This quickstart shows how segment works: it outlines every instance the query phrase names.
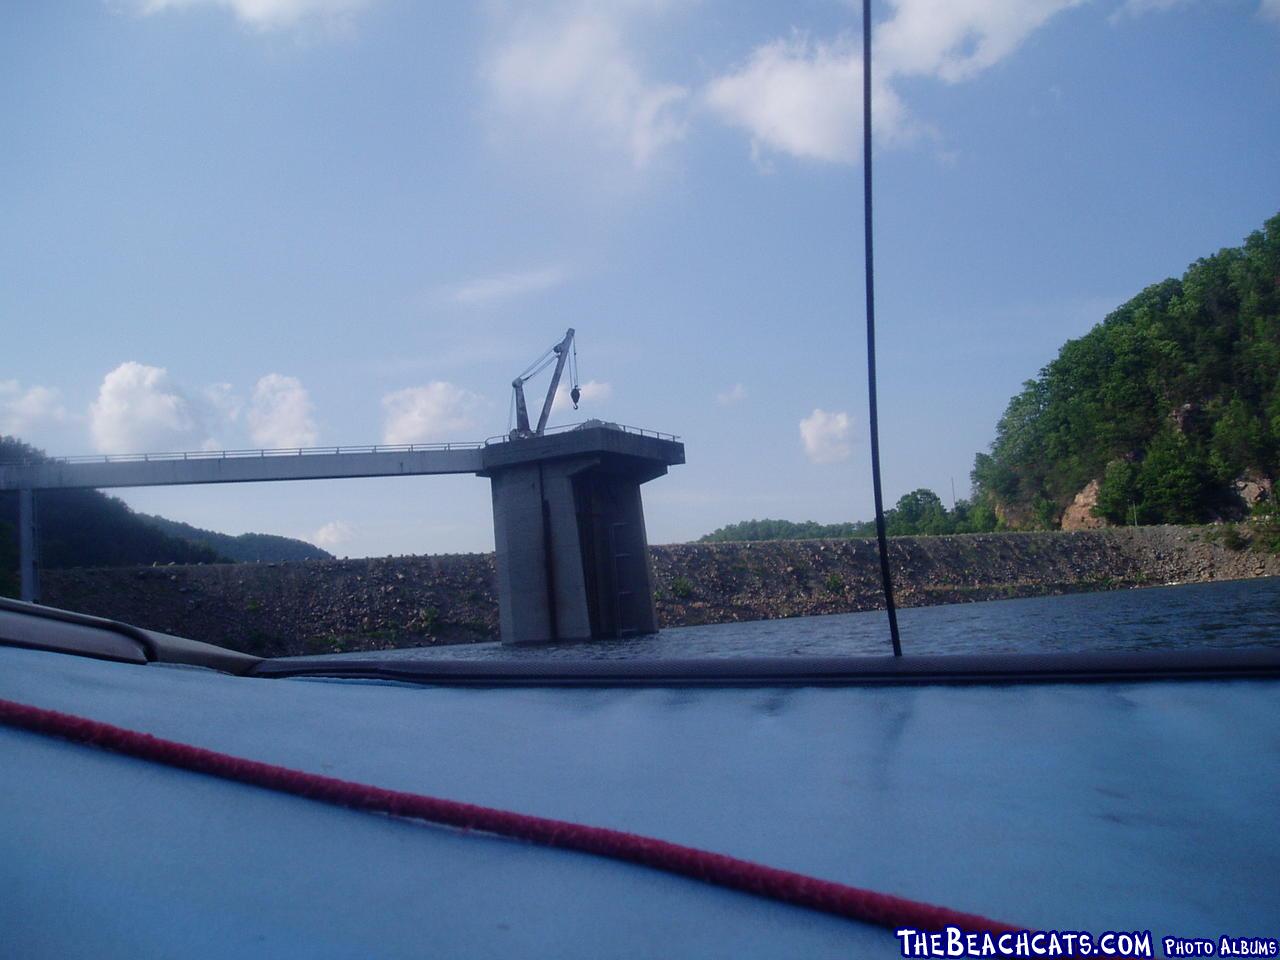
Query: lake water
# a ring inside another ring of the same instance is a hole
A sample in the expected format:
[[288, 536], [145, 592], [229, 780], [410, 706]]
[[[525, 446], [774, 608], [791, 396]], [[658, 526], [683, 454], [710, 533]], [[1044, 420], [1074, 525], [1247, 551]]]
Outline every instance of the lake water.
[[[1019, 653], [1156, 650], [1199, 648], [1280, 647], [1280, 577], [1248, 580], [910, 608], [898, 612], [904, 654]], [[620, 640], [505, 647], [496, 643], [442, 646], [360, 655], [420, 659], [612, 659], [886, 654], [890, 650], [887, 620], [882, 610], [847, 614], [669, 628], [650, 636]]]

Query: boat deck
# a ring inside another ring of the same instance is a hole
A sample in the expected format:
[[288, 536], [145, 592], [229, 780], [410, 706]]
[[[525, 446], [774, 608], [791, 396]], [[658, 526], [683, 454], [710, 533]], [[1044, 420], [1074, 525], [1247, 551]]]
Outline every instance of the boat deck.
[[[634, 687], [465, 687], [359, 680], [237, 678], [198, 668], [114, 663], [34, 650], [0, 648], [0, 697], [82, 716], [237, 755], [331, 776], [644, 834], [1044, 930], [1150, 930], [1154, 936], [1270, 935], [1280, 914], [1280, 833], [1274, 822], [1280, 787], [1280, 682], [1245, 680], [944, 686]], [[0, 834], [0, 927], [12, 956], [113, 957], [724, 956], [901, 956], [893, 933], [617, 862], [336, 808], [0, 727], [0, 816], [12, 827]]]

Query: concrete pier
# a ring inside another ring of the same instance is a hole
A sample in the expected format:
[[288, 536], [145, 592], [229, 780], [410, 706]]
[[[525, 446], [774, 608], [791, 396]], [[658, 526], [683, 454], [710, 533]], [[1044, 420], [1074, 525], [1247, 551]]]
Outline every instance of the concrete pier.
[[0, 464], [0, 490], [19, 491], [21, 598], [34, 601], [38, 595], [36, 492], [41, 489], [98, 488], [460, 473], [474, 473], [491, 480], [501, 627], [503, 642], [522, 643], [621, 637], [657, 630], [640, 485], [665, 474], [669, 466], [684, 462], [684, 446], [676, 438], [592, 420], [580, 426], [547, 435], [425, 447], [372, 447], [282, 451], [205, 452], [50, 460]]
[[684, 462], [683, 445], [674, 440], [626, 433], [602, 424], [555, 435], [514, 440], [485, 450], [485, 471], [492, 485], [501, 631], [504, 642], [522, 643], [619, 637], [654, 632], [657, 628], [640, 485], [666, 473], [668, 466]]

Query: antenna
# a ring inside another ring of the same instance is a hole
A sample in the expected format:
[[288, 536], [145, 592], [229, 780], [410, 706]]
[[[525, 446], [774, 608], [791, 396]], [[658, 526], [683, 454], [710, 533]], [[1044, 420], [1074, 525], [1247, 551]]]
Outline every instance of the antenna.
[[890, 570], [883, 505], [879, 447], [875, 349], [872, 191], [871, 32], [870, 0], [862, 0], [863, 28], [863, 93], [864, 227], [866, 316], [870, 442], [876, 526], [882, 580], [894, 657], [902, 655]]

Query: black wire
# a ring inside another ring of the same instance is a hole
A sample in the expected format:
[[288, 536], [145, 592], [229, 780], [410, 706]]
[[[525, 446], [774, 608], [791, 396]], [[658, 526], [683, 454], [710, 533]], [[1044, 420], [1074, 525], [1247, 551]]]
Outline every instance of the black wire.
[[862, 0], [863, 28], [863, 94], [864, 230], [867, 348], [871, 460], [872, 467], [876, 528], [882, 579], [894, 656], [900, 657], [902, 653], [893, 592], [883, 507], [879, 447], [875, 344], [872, 203], [871, 31], [870, 0]]

